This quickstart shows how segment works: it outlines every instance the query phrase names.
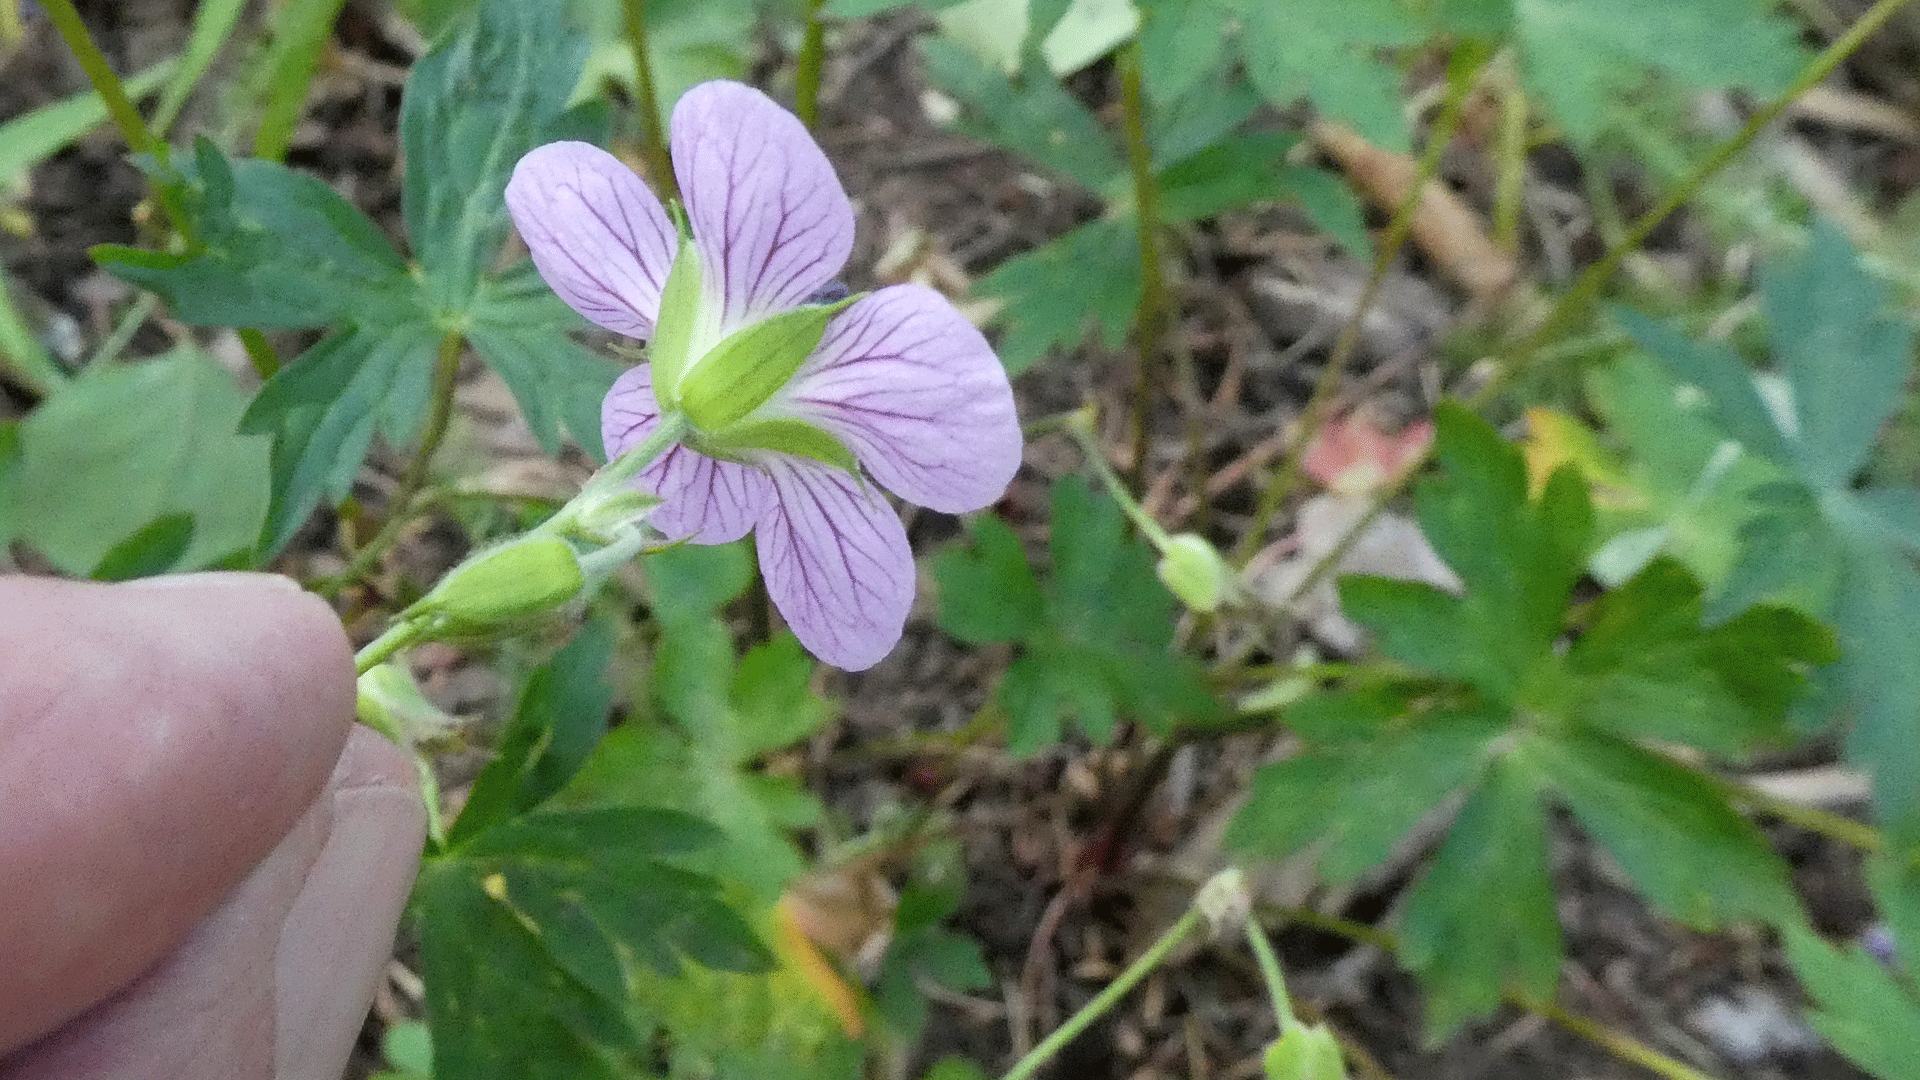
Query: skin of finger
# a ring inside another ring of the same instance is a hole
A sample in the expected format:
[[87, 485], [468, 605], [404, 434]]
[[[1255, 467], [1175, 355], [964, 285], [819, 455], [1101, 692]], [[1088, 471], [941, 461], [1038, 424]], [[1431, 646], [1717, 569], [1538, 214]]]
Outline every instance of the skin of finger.
[[320, 601], [267, 574], [208, 574], [115, 586], [20, 577], [0, 578], [0, 897], [0, 1049], [22, 1045], [107, 996], [164, 957], [284, 838], [328, 779], [346, 739], [354, 705], [351, 651], [335, 615]]
[[12, 1080], [53, 1080], [81, 1076], [96, 1080], [144, 1080], [151, 1077], [218, 1077], [224, 1080], [336, 1080], [341, 1074], [385, 961], [418, 861], [425, 821], [411, 764], [400, 751], [368, 729], [355, 729], [326, 790], [274, 850], [170, 955], [123, 990], [11, 1058], [0, 1058], [0, 1075]]

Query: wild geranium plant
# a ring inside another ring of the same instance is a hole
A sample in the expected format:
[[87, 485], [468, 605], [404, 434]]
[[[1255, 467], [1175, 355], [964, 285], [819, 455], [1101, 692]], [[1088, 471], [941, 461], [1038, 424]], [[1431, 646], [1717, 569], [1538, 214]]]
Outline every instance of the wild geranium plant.
[[672, 112], [671, 147], [688, 229], [678, 233], [664, 205], [626, 164], [594, 145], [568, 141], [539, 147], [521, 159], [506, 190], [507, 204], [543, 278], [576, 311], [606, 329], [650, 341], [649, 362], [620, 376], [603, 405], [603, 438], [609, 455], [621, 454], [670, 431], [679, 441], [642, 470], [633, 483], [660, 498], [648, 521], [669, 539], [714, 545], [753, 533], [769, 594], [801, 642], [820, 659], [851, 671], [870, 667], [898, 642], [914, 593], [913, 558], [898, 515], [870, 481], [931, 509], [957, 513], [979, 509], [1001, 496], [1020, 462], [1021, 438], [1007, 376], [984, 337], [940, 294], [919, 285], [896, 285], [862, 296], [830, 300], [855, 235], [853, 209], [827, 158], [796, 118], [750, 86], [712, 81], [687, 92]]
[[[827, 42], [823, 19], [856, 20], [898, 0], [826, 0], [806, 7], [792, 110], [716, 71], [747, 72], [766, 4], [595, 2], [401, 0], [431, 45], [410, 67], [396, 125], [401, 221], [374, 221], [323, 176], [284, 163], [337, 2], [290, 0], [265, 53], [269, 101], [250, 155], [173, 123], [245, 5], [198, 4], [189, 52], [121, 88], [69, 0], [38, 0], [83, 61], [151, 186], [142, 247], [96, 247], [95, 259], [144, 295], [86, 364], [58, 362], [0, 302], [0, 539], [60, 573], [115, 579], [222, 565], [297, 573], [357, 627], [392, 621], [361, 653], [360, 718], [416, 750], [431, 826], [411, 911], [426, 1020], [387, 1025], [388, 1080], [984, 1077], [956, 1059], [916, 1071], [932, 985], [969, 993], [1015, 984], [1006, 1080], [1029, 1080], [1193, 935], [1243, 935], [1275, 1007], [1257, 1066], [1269, 1080], [1333, 1080], [1365, 1035], [1296, 1015], [1268, 932], [1283, 900], [1225, 870], [1141, 952], [1101, 991], [1028, 976], [1139, 833], [1182, 851], [1165, 869], [1287, 857], [1325, 882], [1381, 884], [1380, 926], [1311, 919], [1391, 952], [1418, 980], [1429, 1035], [1475, 1039], [1470, 1020], [1520, 1007], [1594, 1033], [1564, 973], [1594, 958], [1566, 918], [1561, 857], [1598, 849], [1657, 914], [1700, 930], [1735, 926], [1742, 957], [1777, 930], [1835, 1048], [1888, 1076], [1916, 1075], [1920, 922], [1920, 436], [1912, 381], [1911, 254], [1864, 208], [1802, 242], [1804, 207], [1769, 215], [1722, 167], [1908, 2], [1879, 0], [1842, 34], [1762, 0], [1375, 0], [1173, 0], [1033, 5], [1028, 20], [955, 19], [917, 43], [931, 95], [960, 129], [1019, 158], [1021, 203], [1100, 212], [1037, 250], [961, 256], [995, 345], [940, 294], [913, 284], [849, 295], [854, 207], [814, 138]], [[917, 687], [974, 717], [859, 748], [907, 763], [831, 811], [784, 762], [836, 714], [826, 687], [892, 702], [887, 677], [823, 682], [815, 660], [858, 671], [895, 648], [915, 597], [915, 563], [892, 498], [958, 514], [999, 500], [1023, 457], [1008, 372], [1046, 362], [1055, 482], [929, 559], [943, 630], [981, 685]], [[1490, 318], [1472, 345], [1472, 406], [1445, 400], [1437, 351], [1390, 401], [1436, 417], [1438, 433], [1349, 500], [1350, 524], [1319, 529], [1302, 481], [1400, 360], [1355, 380], [1391, 268], [1452, 278]], [[1115, 805], [1063, 843], [1048, 913], [1012, 952], [966, 935], [982, 916], [962, 867], [983, 850], [944, 809], [1031, 785], [972, 783], [975, 771], [1072, 758], [1082, 742], [1109, 743]], [[1882, 933], [1869, 952], [1831, 950], [1811, 928], [1760, 813], [1863, 850]], [[416, 685], [405, 645], [514, 635], [520, 645], [440, 653], [505, 674], [485, 763], [442, 821], [440, 746], [473, 740]], [[540, 446], [605, 461], [576, 494], [455, 459], [474, 360], [505, 384]], [[1744, 282], [1659, 283], [1657, 317], [1592, 301], [1633, 305], [1643, 238], [1678, 206], [1759, 255], [1758, 305], [1722, 305]], [[1291, 282], [1284, 294], [1346, 324], [1321, 344], [1259, 304], [1272, 227], [1312, 224], [1372, 272], [1357, 294]], [[1783, 801], [1744, 778], [1814, 733], [1871, 776], [1875, 827]], [[1571, 215], [1558, 245], [1526, 208], [1556, 180], [1526, 166], [1543, 139], [1653, 197], [1629, 223], [1596, 191], [1602, 258]], [[391, 558], [428, 518], [458, 526], [474, 548], [435, 583]], [[1751, 93], [1751, 121], [1711, 149], [1673, 124], [1700, 91]], [[79, 99], [0, 130], [0, 180], [12, 180], [53, 118], [74, 138], [96, 122]], [[792, 635], [744, 635], [728, 613], [752, 584], [746, 534]], [[1268, 764], [1196, 779], [1194, 744], [1240, 736]], [[1239, 806], [1225, 829], [1161, 838], [1162, 805]], [[1380, 564], [1380, 521], [1399, 524], [1444, 576]], [[1415, 198], [1435, 167], [1466, 153], [1471, 200]], [[1316, 386], [1248, 361], [1273, 345], [1322, 358]], [[1602, 1045], [1669, 1077], [1701, 1073], [1608, 1029]], [[644, 172], [604, 151], [630, 101]], [[261, 384], [235, 379], [200, 346], [239, 340]], [[1295, 594], [1324, 595], [1351, 633], [1301, 623]], [[1044, 1034], [1038, 984], [1087, 1004]], [[410, 458], [393, 485], [368, 484], [375, 442]], [[1088, 339], [1134, 360], [1073, 373]], [[913, 267], [948, 282], [935, 236]], [[598, 348], [581, 319], [643, 347]], [[631, 79], [624, 102], [578, 90]], [[1570, 264], [1532, 273], [1536, 250]]]

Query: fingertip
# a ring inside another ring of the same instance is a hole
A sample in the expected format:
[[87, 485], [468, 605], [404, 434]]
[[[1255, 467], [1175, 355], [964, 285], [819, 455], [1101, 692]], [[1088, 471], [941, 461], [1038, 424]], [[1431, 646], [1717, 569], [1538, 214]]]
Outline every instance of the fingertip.
[[17, 1044], [89, 1005], [161, 957], [280, 841], [329, 779], [351, 727], [354, 683], [350, 645], [329, 606], [275, 575], [221, 572], [108, 585], [37, 578], [0, 578], [0, 770], [0, 879], [19, 883], [0, 912], [0, 1048]]

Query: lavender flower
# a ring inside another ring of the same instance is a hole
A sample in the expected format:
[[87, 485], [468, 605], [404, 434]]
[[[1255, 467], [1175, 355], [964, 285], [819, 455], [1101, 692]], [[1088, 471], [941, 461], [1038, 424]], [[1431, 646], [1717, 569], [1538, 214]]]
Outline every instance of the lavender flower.
[[733, 541], [752, 530], [770, 596], [803, 644], [821, 659], [851, 671], [872, 666], [897, 643], [914, 596], [914, 562], [898, 516], [870, 480], [915, 503], [953, 514], [978, 509], [1001, 496], [1020, 462], [1021, 439], [1005, 372], [982, 335], [935, 291], [904, 284], [846, 300], [834, 281], [852, 249], [853, 208], [828, 161], [797, 120], [750, 86], [712, 81], [687, 92], [672, 112], [671, 152], [692, 236], [682, 241], [662, 204], [632, 171], [606, 152], [581, 142], [538, 147], [519, 162], [506, 192], [507, 205], [544, 279], [564, 301], [601, 327], [651, 341], [650, 364], [630, 369], [616, 382], [603, 405], [603, 437], [610, 457], [644, 440], [665, 418], [688, 424], [688, 436], [638, 475], [637, 484], [661, 497], [650, 522], [670, 538], [710, 544]]

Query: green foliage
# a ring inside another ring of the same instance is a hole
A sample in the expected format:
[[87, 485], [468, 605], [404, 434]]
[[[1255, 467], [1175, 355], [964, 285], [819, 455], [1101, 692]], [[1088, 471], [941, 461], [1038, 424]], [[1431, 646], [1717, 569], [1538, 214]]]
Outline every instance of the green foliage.
[[789, 834], [818, 820], [819, 803], [790, 779], [765, 775], [752, 766], [758, 757], [808, 736], [829, 718], [830, 709], [811, 687], [813, 664], [788, 634], [735, 658], [733, 639], [715, 610], [733, 599], [751, 580], [745, 551], [736, 546], [674, 548], [645, 559], [660, 631], [644, 697], [669, 723], [626, 723], [602, 741], [564, 801], [628, 801], [693, 812], [715, 824], [725, 841], [686, 864], [730, 882], [757, 909], [769, 909], [806, 863]]
[[1679, 4], [1662, 0], [1513, 0], [1514, 26], [1527, 86], [1549, 103], [1553, 115], [1575, 141], [1590, 144], [1602, 131], [1621, 122], [1623, 101], [1654, 71], [1693, 91], [1739, 86], [1767, 96], [1783, 91], [1805, 62], [1795, 25], [1762, 0], [1698, 0]]
[[20, 423], [14, 474], [17, 536], [66, 573], [114, 578], [205, 568], [252, 547], [268, 505], [268, 447], [264, 439], [233, 433], [245, 401], [227, 373], [203, 353], [185, 348], [135, 364], [93, 367]]
[[943, 551], [934, 568], [942, 590], [942, 628], [969, 643], [1018, 642], [1022, 650], [998, 685], [997, 700], [1008, 720], [1010, 750], [1024, 756], [1060, 738], [1064, 721], [1072, 716], [1092, 739], [1106, 740], [1122, 713], [1164, 735], [1179, 723], [1204, 723], [1216, 717], [1220, 708], [1207, 688], [1202, 669], [1192, 657], [1170, 652], [1176, 601], [1155, 578], [1155, 550], [1130, 536], [1120, 509], [1078, 480], [1065, 480], [1055, 485], [1050, 543], [1052, 570], [1043, 586], [1021, 555], [1018, 539], [998, 519], [982, 518], [975, 523], [975, 547]]
[[[1033, 251], [1003, 261], [976, 284], [979, 294], [1005, 302], [996, 320], [1003, 328], [998, 351], [1010, 373], [1019, 374], [1052, 350], [1076, 347], [1091, 333], [1103, 348], [1119, 348], [1131, 327], [1143, 286], [1137, 219], [1130, 179], [1114, 140], [1091, 113], [1054, 80], [1034, 73], [1017, 83], [951, 42], [935, 39], [922, 43], [931, 77], [965, 106], [958, 130], [1008, 150], [1039, 167], [1107, 197], [1109, 213]], [[1184, 224], [1264, 201], [1292, 201], [1351, 251], [1370, 251], [1359, 205], [1347, 189], [1326, 172], [1286, 161], [1298, 137], [1271, 133], [1234, 135], [1259, 102], [1243, 85], [1215, 72], [1204, 71], [1152, 111], [1146, 132], [1155, 162], [1156, 194], [1163, 224]]]
[[1591, 568], [1604, 584], [1615, 585], [1641, 570], [1655, 554], [1665, 552], [1684, 563], [1711, 595], [1721, 590], [1731, 573], [1739, 550], [1738, 535], [1756, 517], [1753, 499], [1762, 486], [1785, 477], [1777, 467], [1729, 442], [1709, 411], [1705, 399], [1683, 386], [1652, 358], [1636, 352], [1589, 373], [1586, 388], [1610, 440], [1624, 451], [1624, 493], [1601, 493], [1595, 511], [1602, 532], [1611, 538], [1595, 555]]
[[930, 982], [964, 994], [992, 986], [992, 977], [982, 958], [979, 943], [942, 925], [958, 909], [965, 887], [963, 855], [957, 842], [934, 843], [916, 859], [916, 873], [902, 890], [896, 910], [893, 937], [873, 987], [874, 1009], [898, 1045], [918, 1044], [929, 1013], [922, 982]]
[[1301, 755], [1258, 771], [1250, 800], [1231, 825], [1229, 842], [1256, 853], [1287, 854], [1313, 845], [1325, 876], [1342, 881], [1381, 861], [1405, 832], [1437, 805], [1464, 799], [1433, 864], [1399, 905], [1407, 961], [1429, 987], [1429, 1033], [1438, 1035], [1496, 1005], [1508, 993], [1543, 999], [1553, 990], [1561, 949], [1544, 859], [1546, 799], [1564, 804], [1661, 911], [1707, 929], [1748, 917], [1791, 922], [1797, 910], [1781, 863], [1715, 784], [1643, 745], [1681, 743], [1728, 756], [1779, 740], [1807, 668], [1833, 659], [1831, 643], [1817, 624], [1785, 609], [1756, 609], [1713, 628], [1702, 627], [1700, 590], [1679, 564], [1661, 558], [1569, 620], [1570, 595], [1587, 558], [1593, 528], [1587, 493], [1569, 468], [1557, 472], [1531, 499], [1520, 453], [1470, 411], [1444, 403], [1437, 414], [1439, 474], [1424, 481], [1414, 495], [1423, 531], [1465, 584], [1458, 597], [1424, 584], [1356, 576], [1340, 583], [1343, 607], [1409, 675], [1388, 684], [1309, 698], [1284, 714], [1306, 745]]
[[1770, 462], [1785, 477], [1753, 492], [1754, 515], [1741, 527], [1739, 556], [1709, 615], [1720, 617], [1760, 600], [1789, 600], [1834, 621], [1844, 653], [1836, 675], [1852, 717], [1847, 737], [1848, 756], [1874, 776], [1876, 809], [1899, 844], [1920, 843], [1920, 760], [1910, 750], [1920, 743], [1920, 668], [1912, 663], [1910, 643], [1920, 639], [1920, 572], [1912, 558], [1920, 549], [1920, 492], [1908, 486], [1858, 486], [1879, 430], [1899, 405], [1911, 367], [1912, 329], [1892, 315], [1887, 286], [1869, 274], [1837, 228], [1816, 225], [1805, 253], [1770, 261], [1761, 276], [1760, 295], [1775, 371], [1757, 375], [1729, 346], [1698, 342], [1627, 312], [1617, 316], [1639, 343], [1681, 378], [1704, 392], [1721, 427], [1748, 452]]
[[706, 966], [737, 971], [764, 970], [772, 959], [744, 922], [720, 897], [715, 880], [686, 868], [689, 854], [711, 848], [721, 837], [712, 827], [684, 813], [620, 800], [556, 802], [550, 798], [580, 769], [605, 723], [611, 696], [603, 678], [613, 633], [603, 625], [590, 629], [527, 680], [495, 761], [484, 771], [442, 851], [426, 858], [415, 898], [433, 1038], [434, 1076], [446, 1080], [499, 1076], [617, 1076], [620, 1056], [640, 1054], [648, 1044], [629, 1012], [634, 978], [640, 971], [676, 975], [684, 957]]
[[1116, 349], [1124, 342], [1137, 307], [1142, 284], [1137, 230], [1131, 220], [1110, 218], [1093, 221], [1036, 250], [1006, 260], [975, 284], [980, 295], [999, 298], [1006, 304], [996, 319], [1004, 328], [996, 350], [1011, 375], [1022, 373], [1053, 349], [1077, 346], [1091, 331], [1103, 348]]
[[1785, 949], [1798, 977], [1821, 1007], [1809, 1017], [1814, 1029], [1854, 1063], [1887, 1080], [1912, 1080], [1920, 1075], [1920, 999], [1911, 987], [1879, 960], [1857, 946], [1838, 951], [1802, 928], [1788, 927], [1785, 936]]
[[509, 225], [501, 193], [512, 166], [528, 148], [559, 138], [592, 138], [606, 126], [599, 109], [566, 109], [586, 46], [580, 34], [561, 20], [560, 6], [489, 0], [464, 17], [413, 69], [402, 103], [401, 137], [406, 163], [402, 205], [418, 266], [410, 266], [365, 217], [319, 180], [262, 160], [229, 160], [204, 139], [180, 175], [197, 245], [178, 255], [103, 245], [94, 254], [113, 273], [159, 293], [182, 320], [210, 325], [333, 329], [333, 333], [272, 379], [246, 412], [244, 430], [274, 435], [272, 499], [259, 546], [277, 551], [322, 498], [342, 499], [376, 431], [397, 444], [411, 440], [424, 416], [436, 351], [449, 334], [462, 334], [504, 376], [544, 446], [557, 450], [562, 422], [597, 451], [597, 403], [618, 370], [566, 339], [579, 320], [543, 288], [526, 265], [490, 278]]

